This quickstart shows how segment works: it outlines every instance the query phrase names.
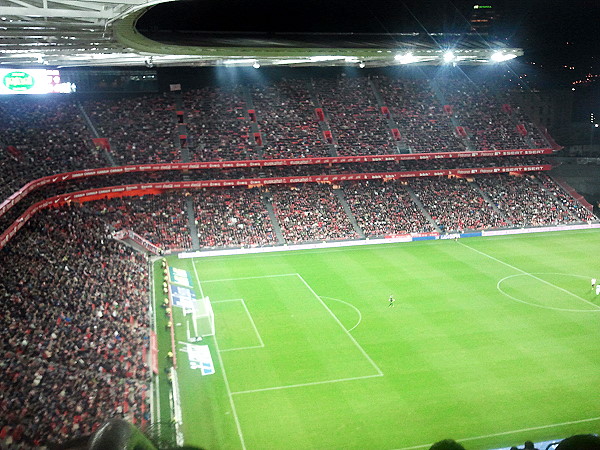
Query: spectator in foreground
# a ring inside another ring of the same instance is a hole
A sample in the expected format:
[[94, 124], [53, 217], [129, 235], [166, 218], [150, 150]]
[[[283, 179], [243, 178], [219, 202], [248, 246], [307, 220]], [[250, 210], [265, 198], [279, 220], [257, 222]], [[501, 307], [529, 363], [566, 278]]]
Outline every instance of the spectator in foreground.
[[459, 443], [452, 439], [444, 439], [433, 444], [430, 448], [430, 450], [465, 450], [465, 447], [463, 446]]

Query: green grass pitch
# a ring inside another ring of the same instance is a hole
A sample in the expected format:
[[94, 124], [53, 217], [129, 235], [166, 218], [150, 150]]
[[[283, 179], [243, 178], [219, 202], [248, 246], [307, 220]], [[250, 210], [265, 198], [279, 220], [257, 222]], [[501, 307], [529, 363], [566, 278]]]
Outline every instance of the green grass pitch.
[[[217, 373], [205, 376], [190, 368], [184, 344], [177, 344], [178, 376], [185, 443], [211, 449], [418, 449], [445, 438], [454, 438], [470, 449], [489, 449], [566, 437], [576, 433], [600, 433], [600, 298], [592, 291], [590, 278], [600, 278], [600, 231], [589, 230], [556, 233], [362, 246], [181, 260], [170, 256], [169, 263], [192, 273], [196, 295], [209, 295], [215, 312], [216, 336], [202, 341], [210, 346]], [[167, 362], [165, 356], [171, 343], [160, 306], [156, 312], [161, 369]], [[168, 420], [168, 385], [161, 370], [156, 406], [162, 420]], [[186, 342], [189, 323], [178, 308], [174, 308], [176, 341]], [[390, 293], [396, 298], [395, 307], [387, 306]]]

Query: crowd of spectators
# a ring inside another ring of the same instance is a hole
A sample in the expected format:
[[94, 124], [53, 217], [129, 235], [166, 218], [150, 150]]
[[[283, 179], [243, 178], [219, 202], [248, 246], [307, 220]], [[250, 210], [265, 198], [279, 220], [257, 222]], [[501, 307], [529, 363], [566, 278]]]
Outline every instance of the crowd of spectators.
[[542, 172], [536, 174], [536, 177], [543, 187], [545, 191], [552, 195], [562, 204], [564, 208], [568, 210], [573, 219], [581, 221], [590, 221], [596, 219], [592, 212], [587, 209], [573, 197], [555, 183], [555, 181], [546, 174]]
[[260, 159], [261, 154], [257, 148], [251, 128], [251, 123], [247, 106], [241, 86], [234, 86], [228, 89], [224, 87], [207, 87], [187, 91], [183, 93], [183, 100], [185, 119], [190, 139], [190, 153], [192, 161], [233, 160]]
[[196, 224], [199, 242], [201, 247], [230, 247], [276, 245], [277, 241], [269, 214], [262, 199], [260, 189], [241, 188], [205, 189], [190, 191], [195, 206]]
[[93, 167], [102, 167], [107, 164], [93, 146], [85, 123], [80, 117], [78, 107], [73, 100], [60, 98], [31, 99], [26, 96], [13, 96], [9, 99], [0, 100], [0, 202], [32, 180], [47, 175]]
[[409, 185], [432, 218], [443, 232], [464, 231], [480, 229], [503, 227], [508, 225], [504, 219], [486, 200], [471, 182], [463, 178], [440, 178], [424, 178], [411, 179]]
[[332, 186], [325, 184], [315, 184], [291, 185], [269, 187], [268, 194], [272, 202], [275, 215], [281, 228], [284, 239], [288, 243], [311, 242], [350, 239], [355, 239], [359, 237], [358, 233], [354, 230], [350, 219], [333, 191]]
[[401, 134], [401, 143], [409, 148], [412, 153], [447, 152], [466, 151], [466, 145], [463, 139], [457, 135], [448, 113], [444, 111], [428, 82], [421, 80], [381, 77], [375, 77], [375, 82]]
[[300, 158], [326, 156], [331, 156], [318, 121], [307, 84], [305, 80], [284, 79], [268, 86], [254, 87], [252, 95], [257, 117], [257, 123], [263, 138], [263, 158]]
[[517, 177], [500, 174], [499, 175], [477, 178], [477, 183], [490, 198], [513, 226], [536, 226], [556, 224], [568, 218], [568, 214], [551, 198], [543, 192], [540, 185], [532, 178], [528, 176]]
[[369, 79], [365, 77], [355, 78], [342, 77], [334, 79], [321, 78], [313, 84], [318, 100], [326, 114], [338, 155], [342, 156], [355, 155], [392, 154], [398, 152], [395, 143], [392, 138], [391, 129], [384, 114], [382, 113]]
[[91, 99], [83, 102], [83, 106], [89, 118], [102, 138], [109, 138], [110, 152], [117, 165], [124, 165], [146, 163], [179, 162], [181, 158], [180, 152], [176, 145], [178, 137], [176, 112], [171, 100], [166, 95], [158, 94], [148, 94], [141, 96], [98, 99]]
[[24, 448], [63, 440], [88, 433], [110, 417], [125, 417], [139, 424], [147, 420], [148, 404], [147, 385], [149, 370], [146, 361], [149, 334], [147, 266], [144, 259], [111, 239], [106, 225], [99, 219], [86, 213], [79, 206], [40, 212], [0, 253], [2, 260], [11, 263], [0, 266], [0, 364], [2, 375], [0, 382], [0, 429], [3, 444]]
[[474, 150], [520, 149], [531, 147], [531, 142], [517, 130], [518, 122], [510, 114], [511, 109], [506, 109], [505, 104], [500, 103], [494, 92], [486, 85], [476, 85], [470, 80], [466, 78], [448, 78], [441, 80], [436, 80], [436, 85], [443, 94], [446, 102], [451, 106], [453, 114], [458, 124], [463, 127]]
[[571, 207], [565, 193], [555, 186], [546, 175], [537, 175], [511, 176], [504, 173], [475, 178], [476, 182], [490, 198], [513, 226], [536, 226], [566, 224], [586, 220], [592, 220], [593, 215], [582, 207]]
[[165, 192], [160, 194], [137, 197], [130, 197], [114, 198], [86, 203], [86, 207], [96, 212], [117, 231], [125, 229], [133, 231], [164, 250], [179, 251], [189, 250], [192, 246], [185, 207], [185, 196], [180, 192]]
[[428, 221], [401, 182], [395, 181], [384, 182], [379, 180], [361, 182], [348, 182], [343, 185], [345, 197], [358, 224], [367, 237], [382, 237], [402, 234], [428, 232], [434, 231], [432, 224]]

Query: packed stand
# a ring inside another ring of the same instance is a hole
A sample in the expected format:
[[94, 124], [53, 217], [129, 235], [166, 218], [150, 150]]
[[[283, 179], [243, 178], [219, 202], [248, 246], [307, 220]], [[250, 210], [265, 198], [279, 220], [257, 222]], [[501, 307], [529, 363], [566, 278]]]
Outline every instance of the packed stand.
[[89, 168], [106, 166], [106, 163], [92, 145], [91, 136], [79, 114], [79, 109], [73, 100], [48, 96], [42, 99], [34, 99], [27, 96], [11, 96], [10, 100], [0, 100], [0, 203], [31, 180], [53, 174]]
[[530, 143], [517, 131], [517, 123], [513, 121], [510, 115], [495, 97], [491, 90], [481, 85], [475, 86], [473, 82], [467, 79], [449, 78], [442, 80], [438, 80], [437, 85], [443, 93], [445, 100], [450, 106], [460, 126], [464, 127], [474, 151], [475, 150], [522, 149], [531, 147]]
[[183, 92], [184, 111], [188, 132], [191, 141], [190, 148], [192, 161], [242, 160], [247, 159], [260, 159], [252, 133], [247, 109], [247, 104], [243, 97], [242, 88], [238, 86], [231, 89], [208, 87]]
[[232, 247], [253, 246], [276, 245], [277, 241], [270, 218], [259, 189], [240, 188], [214, 188], [191, 191], [196, 213], [196, 223], [200, 247]]
[[504, 218], [496, 211], [491, 206], [477, 189], [468, 180], [461, 178], [450, 179], [438, 177], [436, 178], [421, 178], [411, 179], [409, 185], [432, 218], [438, 225], [442, 232], [464, 231], [503, 227], [508, 225]]
[[321, 78], [315, 81], [314, 86], [317, 97], [325, 112], [339, 156], [358, 155], [392, 154], [398, 152], [395, 143], [392, 139], [391, 131], [386, 118], [381, 111], [368, 78], [364, 77], [356, 78], [341, 77], [336, 79]]
[[78, 178], [67, 181], [59, 181], [43, 186], [32, 192], [0, 217], [0, 230], [5, 230], [30, 206], [37, 202], [56, 195], [95, 188], [124, 185], [185, 181], [242, 179], [257, 178], [270, 178], [360, 173], [376, 173], [468, 168], [511, 166], [536, 166], [547, 164], [540, 156], [530, 155], [526, 156], [459, 158], [425, 160], [387, 161], [363, 163], [344, 163], [333, 166], [326, 164], [283, 166], [270, 166], [228, 169], [200, 169], [187, 172], [175, 170], [132, 172]]
[[192, 247], [185, 204], [185, 197], [181, 191], [135, 197], [114, 198], [86, 203], [86, 207], [100, 214], [116, 231], [123, 230], [131, 230], [162, 249], [174, 251], [188, 250]]
[[117, 165], [125, 165], [149, 163], [177, 162], [181, 161], [180, 151], [175, 145], [177, 137], [177, 123], [176, 114], [171, 100], [164, 94], [149, 94], [141, 96], [106, 99], [99, 99], [87, 100], [83, 102], [85, 110], [101, 137], [110, 139], [110, 151]]
[[400, 182], [394, 181], [385, 182], [378, 180], [360, 182], [348, 182], [343, 185], [345, 197], [358, 224], [367, 237], [380, 237], [412, 233], [430, 232], [435, 230], [411, 198], [409, 193]]
[[534, 124], [528, 116], [523, 112], [519, 106], [516, 106], [511, 98], [511, 93], [509, 89], [498, 90], [497, 98], [504, 104], [507, 105], [508, 112], [513, 118], [514, 123], [523, 125], [527, 133], [525, 139], [534, 145], [535, 148], [551, 148], [552, 146], [540, 128]]
[[257, 121], [263, 140], [263, 157], [268, 158], [300, 158], [326, 156], [330, 156], [327, 143], [325, 141], [315, 113], [306, 81], [301, 80], [284, 79], [266, 87], [255, 87], [252, 92], [253, 100], [258, 117]]
[[269, 195], [273, 205], [274, 212], [282, 231], [283, 236], [286, 242], [293, 243], [350, 239], [355, 239], [359, 237], [353, 227], [351, 222], [330, 185], [316, 184], [311, 184], [292, 186], [273, 186], [269, 188]]
[[123, 417], [141, 426], [148, 418], [148, 391], [149, 369], [146, 363], [149, 335], [147, 266], [144, 258], [109, 238], [108, 228], [100, 219], [86, 214], [80, 206], [43, 211], [29, 222], [0, 253], [2, 260], [11, 263], [0, 266], [0, 365], [3, 376], [0, 381], [0, 429], [4, 435], [3, 444], [12, 443], [19, 448], [42, 445], [88, 434], [110, 417]]
[[583, 221], [587, 222], [597, 220], [593, 213], [584, 207], [574, 198], [566, 192], [545, 173], [537, 173], [536, 175], [538, 180], [547, 192], [554, 196], [558, 201], [562, 203], [563, 207], [567, 209], [575, 220]]
[[533, 175], [513, 176], [506, 174], [499, 174], [476, 178], [477, 183], [488, 195], [494, 203], [507, 218], [514, 227], [553, 225], [572, 222], [573, 218], [569, 214], [556, 199], [543, 190], [540, 184]]
[[444, 111], [427, 81], [400, 78], [394, 79], [386, 77], [377, 77], [374, 81], [401, 134], [401, 143], [409, 148], [412, 153], [449, 152], [466, 151], [465, 141], [457, 135], [447, 112]]

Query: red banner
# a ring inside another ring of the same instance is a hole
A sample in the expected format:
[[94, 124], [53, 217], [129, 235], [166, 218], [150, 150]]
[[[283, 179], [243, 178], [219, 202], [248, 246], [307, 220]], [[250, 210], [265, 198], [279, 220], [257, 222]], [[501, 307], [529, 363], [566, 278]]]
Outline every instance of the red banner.
[[449, 169], [400, 172], [364, 173], [290, 177], [218, 180], [187, 181], [163, 183], [149, 183], [109, 187], [98, 189], [93, 189], [58, 195], [34, 204], [7, 229], [0, 236], [0, 250], [35, 213], [41, 209], [60, 206], [74, 201], [81, 203], [108, 197], [122, 197], [149, 194], [156, 194], [165, 190], [193, 189], [217, 187], [234, 187], [239, 186], [252, 187], [275, 184], [322, 183], [337, 183], [345, 181], [350, 181], [380, 179], [387, 180], [421, 177], [446, 176], [450, 175], [459, 176], [482, 174], [513, 173], [550, 170], [552, 166], [548, 164], [533, 166], [501, 167], [476, 168], [468, 169]]
[[152, 370], [154, 374], [159, 374], [158, 363], [158, 353], [157, 336], [155, 331], [150, 331], [150, 352], [151, 356], [150, 365]]
[[32, 191], [49, 184], [89, 177], [137, 172], [170, 171], [243, 168], [260, 167], [351, 163], [386, 162], [416, 160], [448, 159], [461, 158], [538, 155], [554, 153], [551, 148], [543, 149], [494, 150], [465, 152], [427, 153], [375, 155], [331, 157], [257, 160], [220, 161], [205, 162], [147, 164], [90, 169], [47, 176], [31, 181], [0, 204], [0, 217]]

